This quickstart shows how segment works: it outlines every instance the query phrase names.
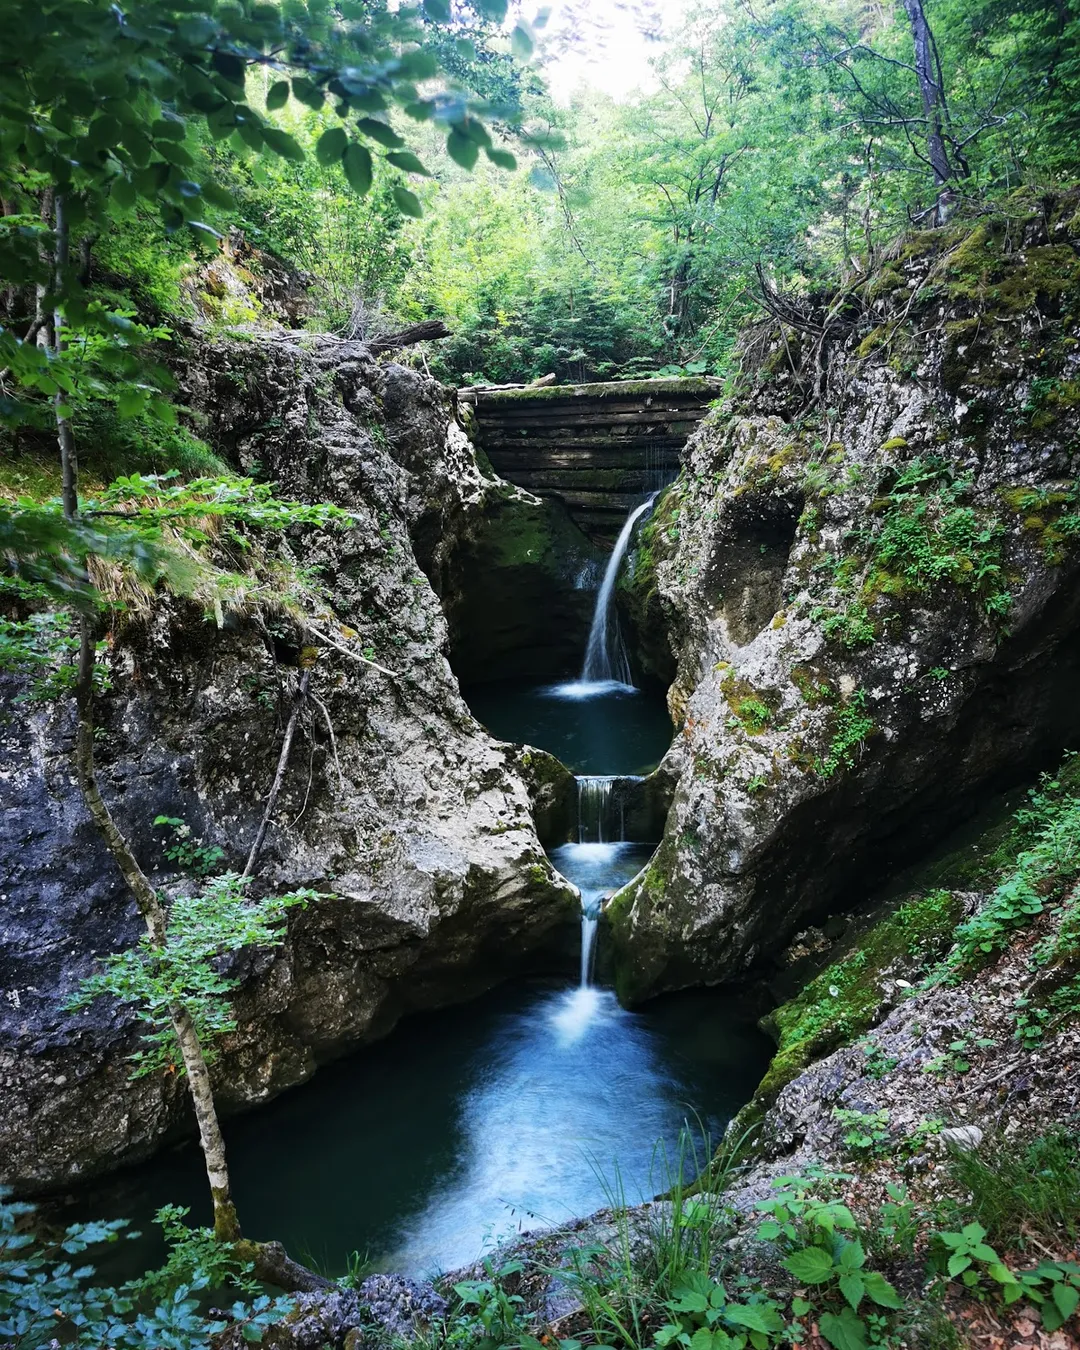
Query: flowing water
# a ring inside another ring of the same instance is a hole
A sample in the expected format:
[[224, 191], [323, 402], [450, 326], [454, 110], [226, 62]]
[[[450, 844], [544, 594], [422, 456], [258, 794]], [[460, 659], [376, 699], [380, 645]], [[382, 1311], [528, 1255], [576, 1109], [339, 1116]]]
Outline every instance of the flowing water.
[[620, 532], [600, 586], [585, 654], [580, 685], [600, 692], [598, 688], [614, 683], [633, 688], [628, 658], [618, 625], [618, 619], [613, 601], [616, 582], [636, 524], [652, 507], [655, 501], [655, 493], [630, 512]]
[[[603, 1205], [618, 1168], [629, 1199], [645, 1198], [664, 1188], [664, 1169], [657, 1145], [673, 1154], [683, 1122], [699, 1118], [716, 1139], [727, 1120], [749, 1096], [768, 1063], [769, 1044], [736, 998], [708, 990], [659, 999], [642, 1012], [624, 1011], [609, 991], [547, 980], [508, 985], [467, 1005], [409, 1019], [383, 1041], [320, 1071], [310, 1083], [224, 1124], [235, 1195], [246, 1233], [281, 1239], [293, 1254], [340, 1274], [355, 1250], [382, 1268], [417, 1275], [464, 1265], [501, 1236], [583, 1215]], [[143, 1243], [121, 1244], [111, 1255], [107, 1278], [126, 1278], [164, 1254], [153, 1238], [152, 1214], [166, 1202], [191, 1206], [190, 1222], [210, 1222], [205, 1176], [197, 1149], [190, 1144], [84, 1192], [63, 1219], [126, 1216], [148, 1237]]]
[[[295, 1255], [342, 1274], [353, 1251], [383, 1267], [418, 1275], [467, 1264], [501, 1238], [589, 1213], [607, 1203], [616, 1186], [630, 1202], [650, 1197], [670, 1182], [664, 1159], [674, 1158], [685, 1123], [696, 1121], [716, 1138], [767, 1067], [771, 1047], [737, 997], [707, 990], [668, 997], [632, 1013], [591, 981], [595, 943], [604, 900], [644, 866], [656, 841], [627, 841], [610, 778], [642, 771], [658, 760], [670, 738], [670, 723], [624, 680], [571, 684], [491, 704], [483, 719], [497, 735], [550, 748], [581, 774], [578, 839], [552, 850], [552, 862], [580, 891], [583, 910], [579, 982], [532, 981], [506, 987], [465, 1007], [414, 1017], [381, 1043], [321, 1071], [311, 1083], [225, 1125], [235, 1197], [248, 1234], [281, 1239]], [[163, 1255], [149, 1219], [165, 1203], [189, 1205], [195, 1224], [210, 1220], [200, 1155], [191, 1145], [83, 1193], [67, 1218], [129, 1216], [149, 1235], [139, 1244], [122, 1244], [102, 1273], [122, 1278]], [[647, 501], [631, 513], [597, 598], [597, 615], [609, 609], [619, 563]], [[593, 631], [612, 633], [610, 617]]]

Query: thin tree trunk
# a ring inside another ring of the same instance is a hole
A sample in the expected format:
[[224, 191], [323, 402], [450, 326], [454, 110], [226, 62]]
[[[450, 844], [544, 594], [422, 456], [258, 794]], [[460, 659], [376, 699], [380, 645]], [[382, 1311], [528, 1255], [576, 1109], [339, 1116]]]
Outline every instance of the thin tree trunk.
[[948, 153], [945, 134], [948, 123], [948, 107], [935, 43], [921, 0], [902, 0], [909, 20], [913, 40], [916, 71], [923, 109], [927, 122], [927, 154], [933, 171], [935, 187], [938, 191], [937, 223], [944, 223], [945, 208], [948, 197], [947, 185], [952, 181], [967, 174], [966, 163], [953, 164]]
[[[111, 815], [98, 786], [94, 762], [93, 678], [94, 642], [90, 618], [84, 614], [80, 618], [80, 655], [76, 691], [78, 718], [75, 761], [79, 784], [91, 816], [135, 899], [154, 947], [163, 950], [167, 937], [166, 917], [157, 895]], [[213, 1202], [215, 1236], [220, 1240], [235, 1242], [242, 1236], [232, 1198], [224, 1142], [217, 1117], [208, 1070], [194, 1022], [183, 1005], [169, 1007], [173, 1030], [179, 1046], [198, 1125], [202, 1149]]]
[[[62, 501], [65, 518], [73, 521], [78, 509], [77, 483], [78, 473], [76, 449], [70, 421], [70, 415], [65, 406], [65, 401], [69, 396], [60, 388], [53, 397], [62, 472]], [[68, 272], [70, 238], [63, 193], [55, 196], [55, 246], [53, 276], [54, 295], [59, 293], [62, 280]], [[52, 341], [54, 357], [59, 361], [66, 346], [63, 336], [63, 317], [58, 305], [52, 313]]]
[[[49, 330], [49, 314], [46, 303], [49, 286], [39, 282], [35, 289], [35, 318], [33, 327], [36, 333], [37, 346], [44, 348], [51, 345], [51, 334]], [[55, 193], [51, 186], [43, 191], [40, 212], [41, 218], [47, 225], [52, 222]], [[55, 253], [53, 258], [48, 260], [50, 265], [50, 277], [55, 288]]]
[[311, 675], [311, 668], [309, 664], [302, 672], [294, 698], [293, 706], [286, 729], [275, 775], [266, 803], [258, 831], [252, 845], [241, 879], [246, 880], [251, 876], [257, 863], [276, 804], [288, 765], [292, 743], [299, 714], [306, 699]]

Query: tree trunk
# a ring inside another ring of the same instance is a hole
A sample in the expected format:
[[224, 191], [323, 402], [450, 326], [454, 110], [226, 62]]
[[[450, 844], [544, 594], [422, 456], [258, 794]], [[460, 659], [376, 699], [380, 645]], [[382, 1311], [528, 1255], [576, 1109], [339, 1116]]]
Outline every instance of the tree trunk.
[[[73, 521], [78, 509], [77, 483], [78, 477], [76, 449], [70, 422], [70, 415], [65, 406], [65, 401], [69, 396], [59, 388], [53, 398], [62, 472], [62, 501], [65, 518]], [[53, 275], [53, 295], [58, 294], [69, 266], [69, 231], [63, 193], [55, 196], [55, 245]], [[58, 363], [66, 346], [63, 336], [63, 318], [59, 307], [55, 305], [52, 316], [52, 343], [54, 356]]]
[[953, 180], [967, 176], [968, 168], [962, 158], [954, 165], [949, 156], [945, 135], [948, 124], [948, 109], [937, 48], [921, 0], [902, 0], [909, 20], [913, 40], [916, 71], [924, 114], [927, 124], [927, 153], [938, 192], [936, 215], [938, 224], [944, 223], [947, 204], [952, 198], [946, 186]]
[[[49, 286], [39, 282], [35, 289], [35, 318], [32, 326], [38, 346], [44, 348], [51, 346], [49, 315], [46, 303]], [[43, 191], [40, 210], [41, 219], [48, 225], [52, 222], [55, 193], [51, 187]], [[56, 283], [55, 270], [55, 251], [53, 258], [42, 260], [48, 262], [54, 288]]]
[[[75, 760], [79, 784], [90, 814], [135, 899], [154, 947], [164, 949], [167, 937], [166, 917], [157, 895], [111, 815], [98, 786], [94, 762], [93, 677], [94, 643], [90, 617], [83, 614], [80, 618], [80, 655], [76, 691], [78, 722]], [[232, 1200], [224, 1143], [216, 1113], [209, 1074], [195, 1025], [185, 1007], [176, 1004], [170, 1008], [171, 1021], [180, 1051], [196, 1116], [213, 1205], [215, 1235], [219, 1240], [235, 1242], [242, 1237], [234, 1204]]]
[[306, 699], [311, 676], [311, 665], [307, 664], [303, 669], [294, 698], [293, 707], [286, 728], [275, 776], [266, 803], [261, 821], [250, 851], [241, 879], [246, 880], [253, 874], [286, 772], [296, 725], [300, 712]]
[[443, 320], [427, 320], [400, 331], [371, 339], [364, 344], [374, 354], [378, 354], [418, 343], [427, 340], [438, 340], [451, 335], [451, 331]]

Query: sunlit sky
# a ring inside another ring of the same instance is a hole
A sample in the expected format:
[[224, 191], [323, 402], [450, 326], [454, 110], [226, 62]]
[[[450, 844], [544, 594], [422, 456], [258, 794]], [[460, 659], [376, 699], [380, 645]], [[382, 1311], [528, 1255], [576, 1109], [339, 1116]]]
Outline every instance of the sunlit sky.
[[[565, 102], [580, 85], [596, 88], [620, 100], [638, 88], [650, 89], [653, 84], [648, 62], [662, 51], [664, 42], [642, 30], [650, 28], [654, 34], [669, 33], [684, 11], [684, 0], [637, 0], [554, 0], [540, 53], [551, 92], [558, 102]], [[530, 17], [527, 5], [520, 12]]]

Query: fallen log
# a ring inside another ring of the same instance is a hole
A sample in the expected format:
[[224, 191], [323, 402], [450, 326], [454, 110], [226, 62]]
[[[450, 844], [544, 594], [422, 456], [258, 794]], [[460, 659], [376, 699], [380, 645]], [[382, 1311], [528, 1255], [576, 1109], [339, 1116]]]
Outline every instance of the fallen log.
[[428, 340], [436, 340], [451, 336], [451, 331], [443, 320], [427, 320], [396, 332], [372, 338], [365, 343], [369, 350], [376, 355], [395, 350]]

